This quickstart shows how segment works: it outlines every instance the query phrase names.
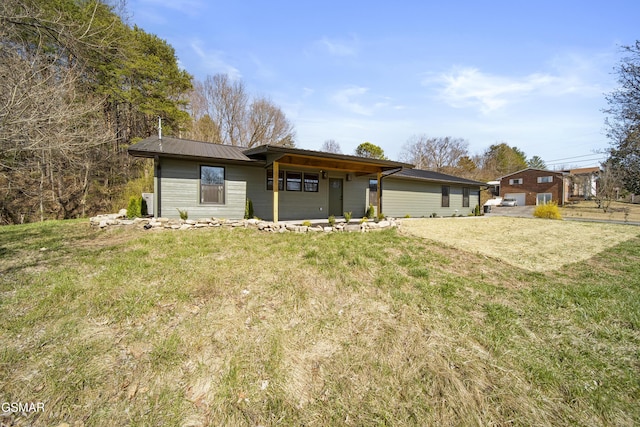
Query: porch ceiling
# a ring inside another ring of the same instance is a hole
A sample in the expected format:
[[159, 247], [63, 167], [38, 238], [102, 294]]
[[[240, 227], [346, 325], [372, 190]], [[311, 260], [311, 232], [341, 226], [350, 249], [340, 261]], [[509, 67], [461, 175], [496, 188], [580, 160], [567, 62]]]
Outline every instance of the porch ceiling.
[[339, 171], [352, 172], [358, 175], [363, 175], [376, 174], [383, 171], [399, 168], [391, 166], [386, 166], [358, 161], [341, 160], [330, 158], [321, 158], [313, 156], [309, 156], [296, 154], [286, 154], [276, 160], [280, 165], [288, 165], [301, 166], [326, 170], [334, 170]]

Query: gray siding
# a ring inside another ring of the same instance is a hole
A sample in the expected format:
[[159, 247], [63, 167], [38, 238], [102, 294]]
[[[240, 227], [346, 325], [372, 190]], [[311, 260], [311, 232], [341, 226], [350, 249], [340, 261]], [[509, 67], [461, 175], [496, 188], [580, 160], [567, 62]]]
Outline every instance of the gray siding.
[[366, 210], [368, 207], [368, 198], [369, 176], [356, 178], [355, 176], [352, 181], [345, 181], [344, 190], [343, 210], [346, 212], [352, 212], [353, 218], [360, 218], [364, 215]]
[[[470, 188], [470, 194], [469, 207], [463, 207], [462, 185], [443, 184], [417, 180], [406, 180], [389, 177], [383, 179], [382, 210], [384, 214], [393, 217], [403, 217], [407, 215], [414, 217], [428, 217], [435, 213], [439, 216], [450, 216], [456, 214], [469, 215], [479, 202], [479, 188]], [[450, 189], [450, 202], [448, 207], [441, 207], [442, 196], [441, 189], [443, 185], [448, 185]]]
[[[328, 217], [329, 203], [329, 179], [322, 179], [319, 169], [285, 166], [281, 165], [280, 170], [284, 172], [286, 177], [286, 171], [316, 173], [320, 176], [318, 192], [290, 191], [283, 190], [279, 191], [279, 220], [285, 220], [298, 219], [302, 220], [309, 219], [323, 219]], [[273, 192], [266, 189], [266, 169], [259, 168], [259, 172], [254, 172], [248, 181], [247, 194], [253, 203], [255, 216], [267, 220], [273, 220]], [[346, 173], [330, 172], [327, 178], [343, 178], [343, 211], [351, 211], [354, 217], [361, 217], [366, 206], [366, 198], [368, 183], [368, 178], [354, 178], [350, 181], [346, 181]]]
[[[187, 211], [190, 219], [209, 217], [232, 219], [239, 219], [244, 218], [247, 186], [247, 176], [254, 176], [256, 170], [262, 170], [254, 167], [219, 164], [212, 162], [197, 162], [165, 158], [161, 160], [161, 168], [160, 172], [161, 180], [159, 191], [161, 207], [160, 216], [171, 218], [179, 218], [178, 209]], [[225, 199], [224, 204], [200, 204], [200, 169], [201, 165], [225, 167]]]

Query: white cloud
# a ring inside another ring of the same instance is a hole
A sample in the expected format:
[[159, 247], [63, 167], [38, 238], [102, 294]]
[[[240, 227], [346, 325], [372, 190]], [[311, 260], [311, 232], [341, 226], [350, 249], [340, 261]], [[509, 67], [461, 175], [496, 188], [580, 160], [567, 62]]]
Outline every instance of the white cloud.
[[534, 74], [521, 78], [515, 78], [485, 74], [475, 68], [457, 68], [447, 73], [443, 73], [435, 78], [423, 81], [424, 86], [434, 83], [440, 85], [439, 97], [450, 105], [457, 108], [472, 107], [479, 107], [482, 112], [486, 114], [501, 108], [523, 96], [550, 84], [553, 79], [550, 75]]
[[224, 53], [220, 51], [207, 51], [201, 46], [201, 42], [199, 40], [191, 41], [190, 47], [200, 59], [201, 62], [206, 74], [212, 73], [210, 74], [222, 73], [227, 74], [233, 80], [239, 80], [242, 76], [239, 70], [223, 59]]
[[356, 99], [366, 94], [370, 89], [363, 87], [353, 87], [341, 90], [333, 94], [331, 98], [338, 106], [350, 112], [362, 115], [371, 115], [373, 112], [373, 108], [365, 106], [360, 102], [359, 103]]
[[331, 55], [334, 56], [346, 57], [347, 56], [356, 56], [358, 49], [358, 43], [355, 37], [350, 40], [332, 40], [325, 36], [314, 44]]
[[366, 116], [370, 116], [379, 111], [384, 110], [388, 111], [395, 110], [404, 109], [405, 105], [392, 105], [392, 99], [388, 97], [371, 95], [368, 88], [364, 87], [353, 86], [337, 91], [330, 96], [331, 101], [342, 109], [355, 114]]
[[448, 104], [456, 108], [478, 107], [482, 113], [487, 114], [502, 109], [508, 105], [541, 97], [556, 97], [574, 93], [579, 96], [592, 96], [603, 93], [598, 85], [587, 83], [578, 73], [572, 73], [553, 75], [545, 73], [535, 73], [520, 77], [486, 74], [475, 68], [467, 68], [455, 68], [449, 72], [425, 79], [422, 83], [426, 86], [438, 85], [438, 97]]

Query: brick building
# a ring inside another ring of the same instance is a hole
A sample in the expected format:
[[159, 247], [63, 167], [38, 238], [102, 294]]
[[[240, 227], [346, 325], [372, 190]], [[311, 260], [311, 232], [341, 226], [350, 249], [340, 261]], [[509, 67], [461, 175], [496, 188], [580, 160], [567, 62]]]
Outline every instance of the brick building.
[[565, 177], [567, 173], [561, 172], [529, 168], [518, 171], [500, 178], [500, 196], [504, 198], [515, 198], [519, 206], [544, 204], [552, 201], [562, 206], [567, 199], [567, 183]]

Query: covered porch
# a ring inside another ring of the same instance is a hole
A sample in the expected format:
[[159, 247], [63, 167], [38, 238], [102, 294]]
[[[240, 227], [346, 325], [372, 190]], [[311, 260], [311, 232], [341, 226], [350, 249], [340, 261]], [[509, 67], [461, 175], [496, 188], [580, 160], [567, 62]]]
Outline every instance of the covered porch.
[[[381, 210], [382, 202], [382, 182], [385, 175], [392, 174], [412, 165], [392, 161], [329, 153], [275, 146], [260, 146], [244, 152], [249, 158], [264, 160], [267, 173], [267, 189], [270, 193], [272, 216], [272, 221], [277, 222], [283, 217], [293, 220], [306, 218], [293, 218], [298, 204], [313, 205], [313, 200], [318, 200], [317, 218], [325, 218], [331, 215], [342, 216], [344, 211], [355, 211], [353, 216], [360, 216], [358, 209], [364, 210], [368, 204], [368, 197], [369, 180], [376, 180], [378, 187], [376, 194], [376, 204]], [[316, 194], [304, 198], [307, 191]]]

